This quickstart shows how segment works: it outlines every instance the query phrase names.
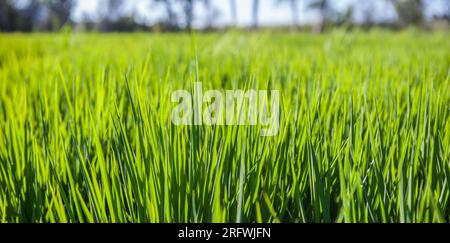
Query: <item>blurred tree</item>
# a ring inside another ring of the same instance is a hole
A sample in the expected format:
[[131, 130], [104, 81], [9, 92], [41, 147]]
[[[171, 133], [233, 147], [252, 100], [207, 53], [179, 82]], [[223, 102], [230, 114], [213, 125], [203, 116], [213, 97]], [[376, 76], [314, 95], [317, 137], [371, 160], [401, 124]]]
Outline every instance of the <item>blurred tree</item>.
[[0, 0], [0, 31], [12, 31], [16, 28], [15, 23], [18, 16], [18, 14], [12, 0]]
[[22, 7], [18, 9], [19, 13], [19, 18], [18, 16], [16, 24], [17, 26], [17, 30], [24, 31], [32, 31], [38, 27], [40, 14], [43, 10], [42, 6], [42, 2], [38, 0], [28, 0], [30, 1], [26, 1]]
[[450, 19], [450, 1], [446, 1], [446, 8], [447, 10], [445, 14], [443, 15], [448, 19]]
[[59, 30], [64, 24], [69, 23], [72, 10], [74, 5], [72, 0], [31, 0], [23, 1], [19, 6], [18, 1], [4, 0], [0, 0], [0, 29], [7, 31], [26, 31], [39, 30], [52, 31]]
[[103, 6], [104, 4], [104, 8], [102, 8], [103, 12], [101, 12], [101, 15], [103, 19], [113, 20], [119, 18], [121, 15], [124, 2], [123, 0], [102, 0], [104, 1]]
[[214, 10], [212, 4], [210, 0], [202, 0], [202, 2], [206, 12], [206, 19], [205, 24], [207, 29], [211, 29], [213, 24], [214, 14]]
[[206, 28], [208, 29], [212, 29], [214, 24], [215, 18], [220, 14], [216, 7], [212, 4], [212, 0], [202, 0], [202, 2], [206, 11]]
[[191, 30], [194, 19], [194, 10], [195, 0], [180, 0], [182, 1], [184, 5], [183, 7], [186, 23], [186, 28], [189, 30]]
[[236, 26], [238, 21], [237, 18], [237, 9], [236, 0], [230, 0], [230, 9], [232, 20], [232, 26]]
[[[333, 11], [334, 13], [334, 18], [333, 20], [335, 25], [339, 26], [344, 25], [348, 27], [352, 25], [353, 25], [353, 19], [355, 7], [354, 5], [349, 5], [344, 11], [340, 11], [340, 12]], [[371, 19], [370, 21], [374, 21], [371, 23], [375, 24], [375, 19]], [[372, 0], [368, 0], [366, 1], [370, 1]]]
[[[133, 31], [144, 30], [148, 28], [143, 24], [138, 23], [135, 18], [137, 14], [133, 11], [124, 11], [126, 1], [122, 0], [103, 0], [99, 6], [98, 13], [100, 20], [98, 21], [96, 29], [100, 31], [128, 31], [126, 32]], [[135, 0], [133, 3], [136, 4]]]
[[391, 0], [391, 1], [394, 6], [395, 7], [398, 19], [398, 23], [400, 26], [415, 25], [419, 25], [423, 24], [424, 20], [424, 4], [422, 0]]
[[315, 28], [315, 31], [318, 32], [322, 33], [325, 29], [326, 22], [329, 18], [328, 17], [332, 9], [331, 10], [331, 5], [330, 0], [310, 0], [310, 2], [308, 5], [309, 8], [318, 10], [319, 15], [319, 19], [318, 23]]
[[206, 17], [206, 26], [211, 27], [213, 22], [214, 16], [214, 9], [210, 0], [152, 0], [158, 4], [163, 4], [166, 12], [166, 17], [165, 21], [163, 28], [174, 30], [179, 29], [179, 17], [174, 9], [174, 5], [179, 4], [181, 5], [182, 13], [182, 17], [185, 21], [185, 28], [189, 30], [192, 29], [195, 18], [195, 6], [198, 2], [202, 3], [206, 11], [207, 16]]
[[186, 29], [191, 30], [193, 26], [193, 23], [195, 19], [195, 6], [197, 2], [201, 2], [205, 8], [207, 16], [206, 21], [206, 26], [207, 28], [211, 28], [214, 20], [214, 17], [217, 13], [213, 7], [211, 0], [178, 0], [183, 3], [183, 7], [186, 23]]
[[53, 30], [53, 31], [61, 29], [65, 24], [70, 22], [71, 13], [74, 6], [74, 1], [72, 0], [46, 0], [48, 1], [43, 1], [43, 4], [47, 7], [48, 11], [48, 15], [45, 21], [46, 23], [45, 29], [48, 30]]
[[375, 24], [376, 14], [375, 9], [376, 7], [373, 0], [367, 0], [365, 1], [361, 1], [357, 2], [358, 7], [360, 8], [363, 16], [362, 22], [362, 26], [366, 28], [370, 28]]
[[277, 4], [288, 3], [290, 7], [292, 19], [292, 25], [293, 29], [298, 29], [299, 25], [299, 9], [298, 5], [301, 0], [276, 0], [276, 2]]
[[[309, 0], [309, 4], [307, 4], [307, 8], [316, 9], [319, 15], [319, 19], [317, 24], [314, 28], [314, 31], [320, 33], [324, 32], [327, 25], [339, 25], [348, 24], [352, 22], [352, 18], [354, 10], [354, 7], [351, 3], [344, 11], [335, 9], [335, 7], [332, 0]], [[365, 0], [368, 1], [370, 0]]]
[[96, 22], [92, 15], [91, 15], [87, 12], [83, 12], [81, 18], [81, 19], [76, 25], [76, 29], [79, 31], [91, 31], [95, 30], [96, 24]]
[[165, 28], [171, 30], [177, 29], [178, 27], [178, 17], [173, 7], [174, 1], [172, 0], [153, 0], [158, 4], [163, 4], [166, 14], [166, 18], [164, 22]]
[[252, 9], [253, 26], [253, 28], [257, 29], [259, 25], [258, 24], [258, 18], [260, 2], [259, 0], [253, 0]]
[[450, 1], [445, 2], [447, 3], [447, 13], [445, 15], [449, 20], [450, 18]]
[[124, 1], [122, 0], [102, 0], [98, 6], [98, 12], [99, 20], [97, 24], [97, 30], [104, 31], [110, 31], [114, 30], [114, 24], [118, 19], [122, 17], [122, 9]]

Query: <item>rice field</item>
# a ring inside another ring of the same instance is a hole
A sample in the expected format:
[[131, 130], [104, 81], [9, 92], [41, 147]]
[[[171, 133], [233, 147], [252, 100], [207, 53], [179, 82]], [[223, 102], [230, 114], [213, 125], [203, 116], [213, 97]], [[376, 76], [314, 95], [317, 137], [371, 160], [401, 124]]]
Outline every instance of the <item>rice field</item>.
[[[400, 32], [377, 30], [369, 32], [345, 32], [336, 30], [323, 35], [266, 31], [250, 33], [237, 31], [205, 34], [84, 34], [70, 33], [48, 34], [0, 34], [0, 222], [134, 222], [264, 222], [450, 222], [450, 34], [446, 32], [423, 32], [411, 30]], [[175, 105], [170, 98], [173, 91], [180, 89], [191, 90], [194, 82], [202, 82], [204, 89], [233, 90], [245, 89], [279, 90], [281, 96], [279, 133], [274, 136], [260, 136], [261, 126], [240, 125], [176, 125], [171, 122], [171, 114]]]

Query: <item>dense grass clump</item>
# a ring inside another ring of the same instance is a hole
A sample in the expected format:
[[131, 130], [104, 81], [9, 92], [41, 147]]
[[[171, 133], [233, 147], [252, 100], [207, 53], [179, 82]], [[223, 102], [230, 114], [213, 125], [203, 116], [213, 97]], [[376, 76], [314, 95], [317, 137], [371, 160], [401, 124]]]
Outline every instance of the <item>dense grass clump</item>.
[[[448, 33], [388, 32], [348, 33], [336, 31], [325, 35], [274, 33], [179, 34], [66, 34], [0, 35], [0, 222], [448, 222], [450, 218], [450, 45]], [[261, 137], [259, 126], [174, 126], [169, 119], [174, 105], [170, 99], [171, 92], [181, 88], [190, 90], [194, 81], [202, 81], [205, 89], [279, 89], [282, 95], [280, 131], [276, 137]]]

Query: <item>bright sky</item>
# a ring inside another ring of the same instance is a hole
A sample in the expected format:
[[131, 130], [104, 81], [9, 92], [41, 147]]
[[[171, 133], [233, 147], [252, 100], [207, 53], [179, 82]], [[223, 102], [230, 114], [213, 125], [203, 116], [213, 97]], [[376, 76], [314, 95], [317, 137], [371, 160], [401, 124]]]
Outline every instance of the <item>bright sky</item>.
[[[281, 4], [277, 5], [275, 0], [261, 0], [259, 15], [259, 23], [262, 25], [286, 25], [291, 23], [291, 11], [288, 4]], [[165, 12], [161, 6], [152, 6], [148, 0], [128, 0], [124, 10], [134, 12], [140, 21], [150, 23], [155, 21], [164, 17]], [[229, 4], [230, 0], [212, 0], [213, 5], [219, 12], [215, 19], [215, 25], [224, 25], [232, 23], [232, 19]], [[75, 21], [80, 20], [85, 13], [95, 18], [97, 7], [100, 0], [77, 0], [78, 3], [75, 11], [73, 17]], [[248, 26], [252, 24], [251, 10], [252, 6], [252, 0], [237, 0], [238, 10], [238, 26]], [[376, 0], [376, 6], [372, 11], [378, 20], [389, 20], [395, 18], [395, 10], [388, 4], [383, 4], [383, 0]], [[304, 1], [300, 1], [299, 7], [300, 11], [299, 17], [302, 24], [315, 22], [317, 19], [317, 13], [314, 11], [305, 11]], [[447, 0], [426, 0], [427, 4], [427, 12], [438, 13], [444, 11], [448, 11], [444, 7]], [[207, 15], [203, 5], [198, 3], [195, 10], [196, 18], [193, 25], [200, 27], [205, 24]], [[349, 4], [358, 0], [338, 0], [333, 2], [338, 9], [346, 9]], [[355, 16], [356, 20], [360, 20], [363, 16], [361, 12], [356, 12]], [[359, 4], [364, 1], [359, 1]]]

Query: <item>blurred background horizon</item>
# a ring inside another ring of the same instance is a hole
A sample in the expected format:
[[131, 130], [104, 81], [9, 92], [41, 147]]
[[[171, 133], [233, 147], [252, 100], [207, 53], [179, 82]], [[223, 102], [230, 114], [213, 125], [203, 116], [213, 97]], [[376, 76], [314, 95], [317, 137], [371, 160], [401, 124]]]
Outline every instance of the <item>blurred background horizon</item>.
[[58, 31], [67, 26], [78, 31], [177, 31], [193, 29], [206, 30], [222, 29], [231, 27], [246, 28], [267, 28], [288, 27], [292, 29], [309, 29], [319, 32], [337, 26], [370, 28], [375, 26], [379, 26], [398, 29], [410, 26], [415, 26], [431, 29], [449, 29], [450, 23], [450, 0], [368, 0], [364, 1], [352, 0], [0, 0], [0, 31], [5, 32], [21, 31], [25, 32], [36, 31]]

